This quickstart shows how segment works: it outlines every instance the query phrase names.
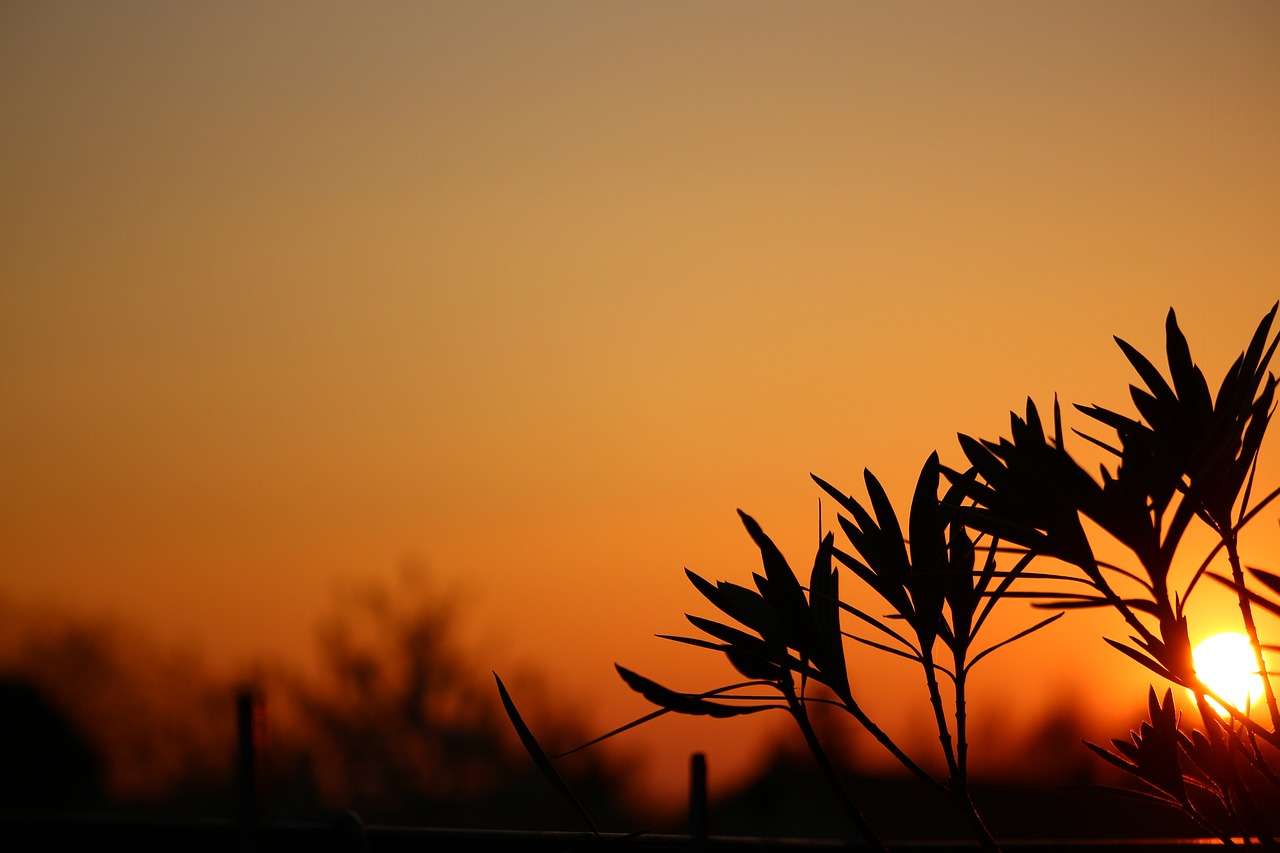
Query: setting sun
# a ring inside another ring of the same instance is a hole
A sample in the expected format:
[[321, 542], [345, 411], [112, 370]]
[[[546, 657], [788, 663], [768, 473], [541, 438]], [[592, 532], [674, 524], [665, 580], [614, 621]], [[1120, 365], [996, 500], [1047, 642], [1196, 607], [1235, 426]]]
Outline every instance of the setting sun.
[[[1263, 687], [1253, 650], [1246, 635], [1238, 632], [1223, 632], [1209, 637], [1199, 643], [1193, 651], [1193, 662], [1197, 674], [1210, 689], [1242, 710], [1246, 710], [1252, 702], [1262, 695]], [[1221, 711], [1219, 704], [1210, 700], [1214, 707]]]

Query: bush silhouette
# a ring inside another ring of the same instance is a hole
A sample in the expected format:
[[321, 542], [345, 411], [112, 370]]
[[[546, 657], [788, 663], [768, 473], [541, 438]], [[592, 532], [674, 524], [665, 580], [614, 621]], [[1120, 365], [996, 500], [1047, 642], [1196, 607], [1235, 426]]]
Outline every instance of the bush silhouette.
[[100, 761], [95, 751], [73, 724], [32, 685], [21, 681], [0, 680], [0, 811], [62, 811], [86, 809], [99, 806], [102, 798]]

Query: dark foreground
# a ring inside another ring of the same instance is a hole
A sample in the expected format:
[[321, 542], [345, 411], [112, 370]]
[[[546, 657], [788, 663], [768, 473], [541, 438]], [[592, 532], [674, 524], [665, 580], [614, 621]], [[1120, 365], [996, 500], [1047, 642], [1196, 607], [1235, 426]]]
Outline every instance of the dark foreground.
[[[424, 828], [363, 825], [355, 815], [342, 813], [314, 822], [270, 822], [249, 830], [231, 821], [205, 820], [74, 817], [0, 816], [0, 836], [5, 851], [81, 851], [122, 850], [134, 853], [182, 851], [186, 853], [275, 853], [342, 851], [377, 853], [471, 853], [484, 850], [501, 853], [573, 853], [577, 851], [688, 851], [692, 853], [803, 853], [867, 849], [864, 845], [848, 840], [713, 836], [702, 838], [687, 835], [562, 832]], [[1004, 853], [1048, 853], [1061, 850], [1083, 853], [1184, 853], [1191, 847], [1223, 846], [1216, 841], [1203, 839], [1041, 839], [1002, 842]], [[973, 842], [937, 840], [891, 842], [889, 848], [910, 853], [965, 853], [979, 849]]]

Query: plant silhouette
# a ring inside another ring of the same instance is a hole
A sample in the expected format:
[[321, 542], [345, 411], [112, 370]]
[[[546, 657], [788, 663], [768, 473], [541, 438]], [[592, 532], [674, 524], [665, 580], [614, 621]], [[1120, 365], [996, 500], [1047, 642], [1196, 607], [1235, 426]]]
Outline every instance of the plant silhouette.
[[[1118, 460], [1114, 468], [1102, 467], [1100, 481], [1093, 479], [1066, 450], [1059, 407], [1054, 406], [1054, 436], [1049, 439], [1030, 400], [1025, 418], [1012, 417], [1011, 438], [993, 442], [961, 437], [962, 448], [977, 476], [948, 472], [973, 503], [962, 515], [971, 528], [999, 534], [1031, 552], [1052, 556], [1080, 571], [1087, 593], [1045, 595], [1040, 605], [1061, 608], [1109, 608], [1120, 615], [1131, 632], [1127, 642], [1106, 641], [1164, 680], [1193, 693], [1203, 730], [1175, 737], [1178, 723], [1171, 695], [1161, 703], [1151, 694], [1150, 717], [1131, 742], [1113, 741], [1120, 755], [1110, 754], [1152, 790], [1152, 796], [1177, 806], [1219, 838], [1241, 837], [1272, 841], [1275, 831], [1256, 805], [1253, 790], [1259, 782], [1276, 789], [1280, 782], [1267, 761], [1263, 745], [1280, 746], [1280, 715], [1264, 652], [1275, 647], [1260, 641], [1253, 606], [1276, 611], [1277, 578], [1266, 570], [1250, 569], [1251, 587], [1239, 557], [1241, 530], [1280, 494], [1278, 489], [1251, 503], [1260, 447], [1274, 407], [1276, 379], [1267, 369], [1280, 339], [1270, 333], [1278, 307], [1271, 307], [1212, 395], [1171, 309], [1165, 322], [1169, 380], [1131, 344], [1116, 339], [1145, 387], [1129, 386], [1137, 418], [1096, 406], [1076, 406], [1079, 411], [1116, 434], [1111, 441], [1076, 433]], [[1201, 682], [1192, 664], [1188, 604], [1196, 585], [1206, 575], [1236, 591], [1241, 624], [1249, 638], [1263, 686], [1269, 725], [1258, 721]], [[1188, 528], [1197, 521], [1213, 532], [1217, 541], [1183, 588], [1176, 588], [1170, 571]], [[1081, 520], [1091, 521], [1133, 556], [1133, 570], [1099, 562]], [[1211, 794], [1218, 807], [1216, 818], [1187, 795], [1173, 775], [1179, 769], [1186, 784]], [[1231, 574], [1208, 570], [1218, 552], [1225, 552]], [[1112, 579], [1127, 580], [1134, 593], [1121, 593]], [[1207, 699], [1226, 709], [1221, 715]]]
[[[685, 572], [693, 585], [722, 615], [721, 621], [687, 615], [703, 636], [665, 638], [724, 655], [744, 680], [698, 692], [676, 691], [618, 665], [622, 680], [659, 709], [583, 745], [590, 745], [669, 712], [724, 718], [775, 710], [790, 715], [862, 838], [883, 850], [869, 818], [849, 795], [811, 722], [810, 710], [819, 705], [837, 708], [874, 738], [907, 769], [954, 804], [983, 848], [998, 848], [970, 796], [966, 703], [969, 673], [982, 658], [1076, 610], [1101, 607], [1116, 613], [1131, 634], [1126, 641], [1106, 641], [1160, 679], [1193, 695], [1200, 728], [1186, 726], [1170, 692], [1148, 695], [1149, 720], [1111, 750], [1089, 743], [1091, 751], [1140, 782], [1139, 796], [1180, 809], [1207, 833], [1230, 845], [1237, 839], [1274, 844], [1276, 829], [1257, 800], [1261, 790], [1280, 793], [1280, 780], [1267, 755], [1280, 745], [1280, 714], [1265, 654], [1278, 648], [1260, 639], [1254, 609], [1280, 615], [1280, 574], [1241, 564], [1240, 534], [1280, 493], [1280, 488], [1252, 500], [1260, 447], [1274, 407], [1277, 381], [1268, 369], [1280, 339], [1271, 332], [1279, 303], [1267, 313], [1212, 395], [1171, 309], [1164, 329], [1169, 379], [1130, 343], [1115, 339], [1143, 384], [1130, 386], [1135, 416], [1092, 405], [1076, 405], [1078, 412], [1114, 436], [1072, 432], [1116, 461], [1094, 477], [1067, 450], [1060, 406], [1054, 401], [1051, 433], [1030, 398], [1023, 415], [1011, 414], [1009, 437], [995, 440], [958, 436], [966, 466], [948, 468], [932, 453], [921, 470], [904, 525], [874, 474], [864, 472], [865, 502], [814, 476], [815, 483], [839, 506], [839, 526], [851, 548], [837, 547], [833, 532], [822, 535], [806, 587], [753, 517], [739, 513], [764, 565], [749, 587]], [[869, 717], [856, 698], [863, 686], [846, 665], [845, 641], [854, 641], [917, 663], [926, 686], [947, 776], [935, 779]], [[1265, 722], [1232, 704], [1201, 681], [1192, 664], [1188, 602], [1205, 576], [1233, 590], [1264, 688]], [[983, 647], [977, 637], [997, 603], [1005, 599], [1026, 599], [1054, 614]], [[1175, 560], [1192, 524], [1204, 525], [1216, 542], [1185, 583], [1174, 575]], [[1112, 565], [1096, 557], [1099, 535], [1122, 545], [1132, 564]], [[854, 592], [841, 593], [840, 567], [852, 577]], [[863, 600], [867, 594], [890, 614], [882, 619]], [[1223, 553], [1230, 571], [1213, 568]]]

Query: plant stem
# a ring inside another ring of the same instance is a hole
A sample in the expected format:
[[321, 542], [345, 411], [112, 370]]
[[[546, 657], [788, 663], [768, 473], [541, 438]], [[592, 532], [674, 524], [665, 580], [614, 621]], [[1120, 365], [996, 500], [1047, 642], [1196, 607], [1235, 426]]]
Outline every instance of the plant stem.
[[1239, 557], [1237, 531], [1233, 528], [1225, 532], [1224, 540], [1232, 573], [1232, 578], [1237, 592], [1238, 604], [1262, 682], [1273, 732], [1280, 730], [1280, 710], [1266, 665], [1263, 652], [1245, 585], [1242, 567]]
[[848, 816], [858, 830], [872, 847], [882, 853], [887, 853], [888, 849], [884, 843], [876, 834], [857, 805], [852, 799], [822, 746], [812, 726], [803, 703], [792, 690], [788, 690], [786, 698], [792, 715], [802, 732], [808, 747]]
[[[1000, 849], [979, 815], [969, 796], [966, 783], [949, 786], [940, 782], [914, 762], [891, 740], [887, 734], [872, 722], [856, 704], [841, 704], [843, 708], [849, 713], [874, 737], [908, 770], [938, 792], [962, 812], [971, 830], [983, 849], [995, 853]], [[808, 720], [802, 720], [797, 716], [803, 730]]]
[[945, 796], [949, 796], [949, 789], [918, 765], [895, 744], [889, 736], [874, 723], [856, 703], [842, 703], [841, 707], [848, 713], [887, 750], [898, 760], [900, 764], [918, 778]]
[[973, 803], [966, 789], [965, 791], [956, 791], [950, 799], [963, 814], [977, 840], [983, 849], [992, 853], [999, 853], [1000, 847], [990, 833]]
[[[953, 788], [958, 786], [962, 787], [962, 775], [953, 746], [939, 687], [932, 655], [927, 652], [922, 656], [921, 663], [925, 672], [925, 678], [938, 732], [939, 739], [951, 778]], [[963, 676], [957, 672], [957, 682]]]
[[963, 654], [957, 653], [955, 663], [956, 670], [955, 691], [956, 746], [956, 771], [951, 798], [956, 805], [963, 813], [975, 836], [985, 849], [994, 851], [1000, 849], [982, 819], [970, 796], [967, 774], [967, 751], [966, 670]]
[[967, 716], [966, 693], [967, 668], [961, 654], [957, 654], [955, 662], [955, 706], [957, 762], [958, 776], [967, 791]]

